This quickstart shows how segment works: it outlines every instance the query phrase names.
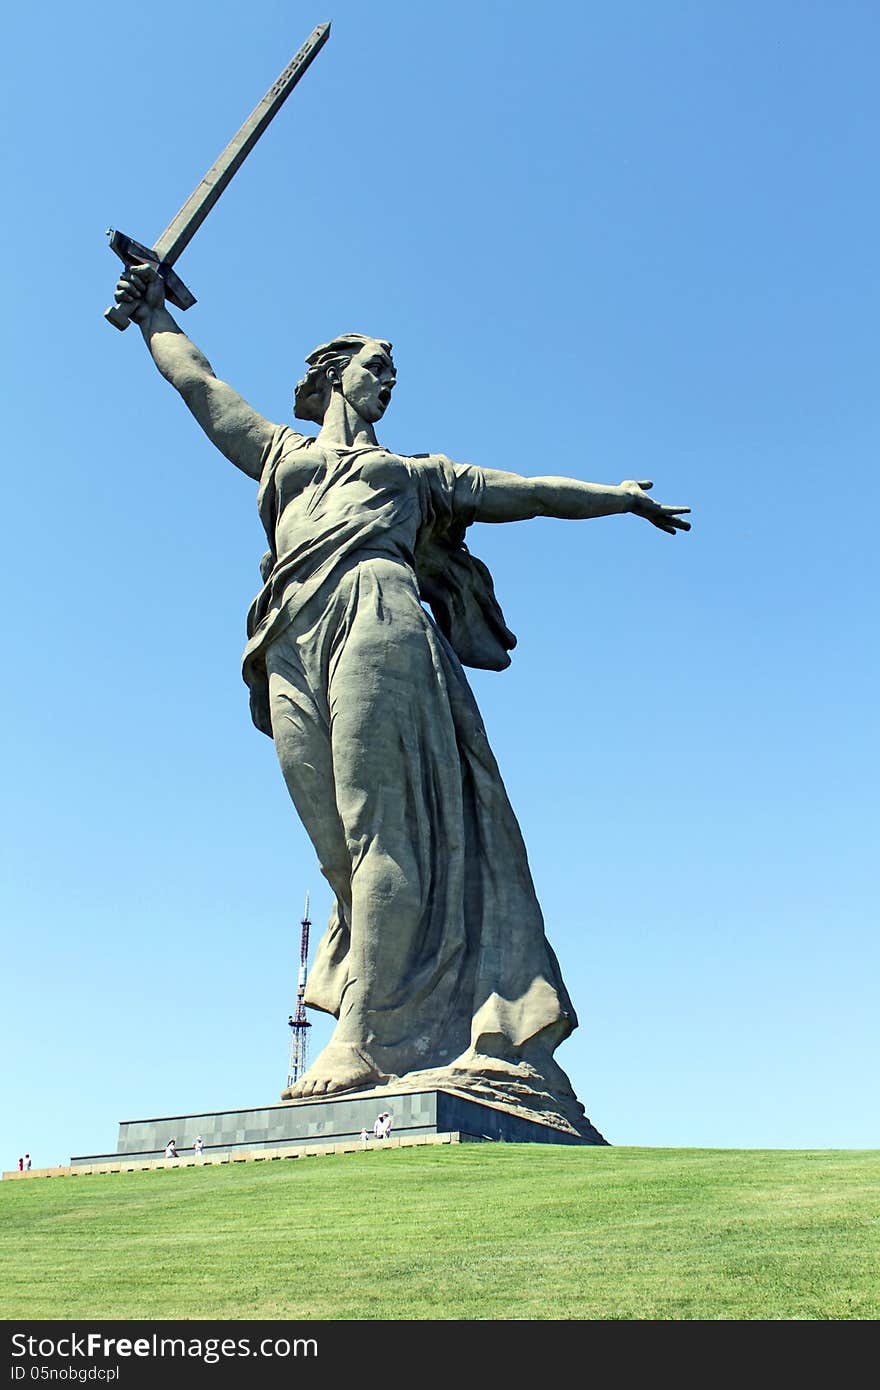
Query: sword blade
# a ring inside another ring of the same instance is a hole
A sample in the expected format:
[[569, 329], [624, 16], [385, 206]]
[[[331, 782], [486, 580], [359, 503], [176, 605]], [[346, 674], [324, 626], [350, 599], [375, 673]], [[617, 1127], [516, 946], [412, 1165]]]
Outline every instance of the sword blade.
[[167, 265], [172, 265], [185, 248], [292, 90], [328, 39], [331, 25], [327, 22], [317, 26], [205, 175], [171, 222], [156, 241], [153, 249], [160, 261]]

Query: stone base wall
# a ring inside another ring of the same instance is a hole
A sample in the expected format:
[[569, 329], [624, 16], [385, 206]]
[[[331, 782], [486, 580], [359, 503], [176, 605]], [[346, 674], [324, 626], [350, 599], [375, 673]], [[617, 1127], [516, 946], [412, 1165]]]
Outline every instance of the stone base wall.
[[159, 1117], [121, 1122], [116, 1152], [73, 1156], [70, 1165], [107, 1163], [125, 1157], [161, 1159], [169, 1139], [174, 1139], [180, 1158], [191, 1155], [196, 1136], [203, 1138], [205, 1157], [218, 1152], [252, 1151], [302, 1145], [347, 1143], [359, 1139], [363, 1128], [371, 1135], [378, 1112], [388, 1110], [393, 1116], [392, 1136], [400, 1138], [454, 1132], [476, 1139], [505, 1142], [584, 1144], [591, 1141], [521, 1117], [504, 1107], [487, 1104], [448, 1090], [427, 1090], [413, 1093], [385, 1092], [381, 1089], [359, 1094], [284, 1102], [268, 1106]]

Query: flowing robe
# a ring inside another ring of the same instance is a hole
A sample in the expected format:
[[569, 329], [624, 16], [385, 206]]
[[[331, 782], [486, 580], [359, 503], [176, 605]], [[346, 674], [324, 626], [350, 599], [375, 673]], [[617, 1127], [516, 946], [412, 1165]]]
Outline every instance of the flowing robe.
[[[310, 974], [306, 1002], [339, 1018], [334, 1039], [356, 1047], [380, 1077], [455, 1077], [459, 1085], [493, 1076], [574, 1098], [566, 1077], [552, 1060], [552, 1051], [577, 1023], [554, 953], [546, 940], [523, 841], [459, 656], [473, 665], [502, 667], [515, 640], [504, 626], [486, 569], [460, 543], [475, 516], [485, 482], [481, 470], [434, 456], [400, 457], [378, 447], [331, 448], [279, 425], [265, 451], [258, 503], [270, 546], [262, 567], [266, 586], [250, 610], [244, 668], [256, 726], [273, 737], [288, 788], [337, 900]], [[430, 599], [436, 623], [422, 604]]]

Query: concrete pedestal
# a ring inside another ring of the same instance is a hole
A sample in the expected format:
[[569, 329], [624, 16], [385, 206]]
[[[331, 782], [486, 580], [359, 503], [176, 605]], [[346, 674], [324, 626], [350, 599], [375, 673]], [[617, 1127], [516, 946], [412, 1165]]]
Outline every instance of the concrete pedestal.
[[372, 1134], [374, 1119], [383, 1110], [393, 1113], [392, 1135], [399, 1137], [457, 1132], [468, 1139], [522, 1143], [605, 1144], [602, 1135], [590, 1126], [583, 1137], [518, 1115], [508, 1108], [478, 1101], [454, 1091], [431, 1089], [409, 1093], [379, 1089], [337, 1097], [291, 1101], [257, 1107], [121, 1121], [116, 1153], [72, 1156], [71, 1165], [107, 1162], [123, 1156], [162, 1158], [168, 1139], [174, 1139], [179, 1153], [191, 1152], [195, 1137], [202, 1136], [206, 1156], [222, 1151], [294, 1148], [311, 1144], [330, 1144], [359, 1138], [363, 1128]]

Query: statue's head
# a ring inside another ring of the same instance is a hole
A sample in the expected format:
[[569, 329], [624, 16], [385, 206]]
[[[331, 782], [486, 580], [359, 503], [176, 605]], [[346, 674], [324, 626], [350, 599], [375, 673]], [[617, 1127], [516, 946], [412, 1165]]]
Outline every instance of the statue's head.
[[342, 335], [317, 347], [306, 359], [309, 371], [296, 385], [294, 413], [297, 418], [322, 424], [334, 388], [338, 389], [363, 419], [372, 424], [381, 419], [387, 408], [396, 379], [390, 342], [355, 333]]

